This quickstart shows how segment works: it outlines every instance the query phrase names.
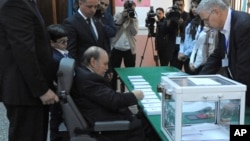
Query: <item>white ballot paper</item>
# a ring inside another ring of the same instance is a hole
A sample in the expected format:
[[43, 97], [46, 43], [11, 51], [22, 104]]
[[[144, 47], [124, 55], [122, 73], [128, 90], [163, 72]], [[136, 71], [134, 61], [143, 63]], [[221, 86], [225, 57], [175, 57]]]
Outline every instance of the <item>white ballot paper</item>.
[[209, 78], [187, 78], [195, 84], [198, 85], [221, 85], [221, 83], [215, 81]]

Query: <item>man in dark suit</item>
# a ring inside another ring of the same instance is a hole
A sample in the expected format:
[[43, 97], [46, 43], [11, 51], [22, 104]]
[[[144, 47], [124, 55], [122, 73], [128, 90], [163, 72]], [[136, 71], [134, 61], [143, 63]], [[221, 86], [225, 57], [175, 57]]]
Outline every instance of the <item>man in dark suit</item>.
[[[188, 14], [185, 10], [184, 12], [185, 2], [184, 0], [173, 0], [173, 7], [178, 8], [178, 9], [180, 13], [180, 17], [177, 21], [175, 18], [170, 18], [173, 16], [170, 16], [173, 11], [173, 8], [172, 8], [166, 13], [166, 17], [169, 21], [170, 19], [170, 29], [169, 34], [172, 36], [168, 36], [168, 40], [169, 42], [168, 44], [169, 48], [173, 48], [172, 57], [170, 61], [170, 65], [179, 69], [182, 70], [184, 63], [178, 59], [178, 57], [180, 46], [181, 41], [184, 40], [185, 30], [186, 23], [188, 18]], [[174, 11], [176, 11], [175, 9]], [[175, 13], [174, 15], [176, 15]]]
[[52, 60], [52, 56], [45, 26], [43, 21], [33, 0], [1, 0], [0, 5], [0, 44], [2, 59], [4, 58], [4, 62], [0, 64], [2, 69], [1, 90], [3, 102], [6, 108], [9, 121], [9, 141], [47, 141], [48, 119], [48, 107], [43, 105], [52, 104], [59, 101], [59, 100], [55, 93], [49, 87], [51, 83], [50, 78], [49, 70]]
[[223, 0], [202, 0], [197, 9], [197, 11], [202, 19], [208, 26], [216, 29], [220, 31], [219, 34], [219, 40], [218, 45], [208, 59], [207, 62], [201, 71], [201, 74], [212, 74], [218, 72], [219, 68], [224, 67], [228, 74], [228, 77], [244, 84], [247, 86], [246, 99], [246, 105], [250, 106], [250, 61], [250, 32], [249, 34], [250, 28], [250, 16], [248, 13], [236, 11], [230, 8], [229, 8], [228, 4], [223, 2]]
[[82, 57], [81, 61], [79, 65], [76, 69], [76, 74], [71, 95], [74, 100], [80, 111], [90, 124], [90, 128], [94, 126], [94, 122], [99, 121], [125, 120], [131, 120], [130, 129], [128, 132], [103, 133], [97, 136], [98, 140], [103, 141], [145, 141], [145, 137], [144, 130], [142, 126], [141, 120], [137, 118], [137, 113], [136, 108], [131, 108], [137, 106], [137, 101], [143, 99], [143, 93], [139, 90], [135, 90], [131, 92], [125, 93], [118, 93], [114, 91], [108, 81], [104, 77], [105, 74], [108, 68], [108, 64], [109, 58], [107, 52], [101, 48], [93, 46], [87, 49]]
[[[64, 20], [64, 25], [69, 34], [68, 39], [69, 37], [68, 48], [69, 52], [72, 57], [76, 59], [76, 61], [79, 61], [80, 56], [84, 53], [86, 49], [93, 45], [103, 47], [106, 51], [105, 41], [103, 28], [100, 22], [94, 18], [93, 17], [97, 9], [98, 3], [99, 5], [99, 0], [78, 0], [79, 6], [79, 8], [76, 13], [72, 16]], [[90, 19], [90, 22], [87, 20]]]
[[[156, 10], [157, 18], [156, 23], [157, 27], [156, 25], [155, 42], [155, 46], [158, 53], [159, 58], [161, 67], [162, 66], [168, 66], [169, 62], [172, 57], [173, 52], [174, 48], [170, 46], [169, 47], [168, 35], [170, 35], [164, 32], [166, 32], [167, 20], [165, 16], [165, 14], [163, 8], [159, 7]], [[164, 28], [165, 30], [165, 31], [163, 30]]]

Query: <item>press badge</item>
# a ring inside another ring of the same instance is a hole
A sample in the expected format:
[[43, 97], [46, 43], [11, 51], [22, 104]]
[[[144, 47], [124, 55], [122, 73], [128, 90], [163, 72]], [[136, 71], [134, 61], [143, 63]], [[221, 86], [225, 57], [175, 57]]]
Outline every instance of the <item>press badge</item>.
[[209, 37], [208, 43], [211, 44], [215, 43], [214, 42], [214, 38], [213, 37]]
[[214, 42], [214, 33], [212, 31], [209, 37], [208, 42], [209, 44], [213, 44]]
[[176, 38], [176, 45], [179, 45], [181, 42], [181, 38], [182, 37], [178, 36]]
[[222, 59], [222, 67], [228, 67], [228, 58], [226, 57], [227, 55], [226, 53], [225, 58]]

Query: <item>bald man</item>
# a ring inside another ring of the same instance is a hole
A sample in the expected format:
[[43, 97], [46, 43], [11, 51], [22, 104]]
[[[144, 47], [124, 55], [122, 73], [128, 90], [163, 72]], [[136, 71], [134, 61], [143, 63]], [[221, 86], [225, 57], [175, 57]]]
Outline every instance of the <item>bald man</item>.
[[118, 141], [145, 141], [145, 135], [144, 130], [142, 126], [141, 121], [134, 112], [127, 107], [137, 105], [138, 100], [143, 99], [143, 95], [142, 91], [136, 90], [126, 93], [119, 93], [113, 90], [108, 81], [104, 77], [105, 74], [108, 68], [109, 57], [106, 51], [100, 47], [92, 46], [86, 50], [81, 59], [80, 65], [76, 69], [76, 75], [73, 88], [72, 96], [82, 114], [87, 120], [90, 125], [90, 127], [94, 127], [94, 122], [99, 121], [125, 120], [131, 120], [131, 129], [127, 132], [120, 132], [109, 134], [102, 133], [102, 134], [97, 136], [98, 140]]

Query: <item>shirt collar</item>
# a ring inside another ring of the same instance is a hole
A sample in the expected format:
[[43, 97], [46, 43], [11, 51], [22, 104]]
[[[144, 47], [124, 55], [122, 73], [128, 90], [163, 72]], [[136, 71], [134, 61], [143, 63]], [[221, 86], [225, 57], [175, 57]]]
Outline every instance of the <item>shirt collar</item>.
[[231, 21], [231, 17], [232, 11], [230, 7], [228, 10], [228, 12], [227, 17], [223, 28], [220, 32], [225, 35], [226, 40], [228, 41], [230, 33]]
[[68, 54], [68, 50], [63, 50], [56, 48], [54, 48], [62, 54], [62, 55], [67, 54]]
[[90, 71], [94, 73], [94, 70], [87, 66], [85, 66], [86, 68], [90, 70]]
[[79, 7], [78, 12], [86, 21], [87, 19], [87, 18], [81, 11]]

